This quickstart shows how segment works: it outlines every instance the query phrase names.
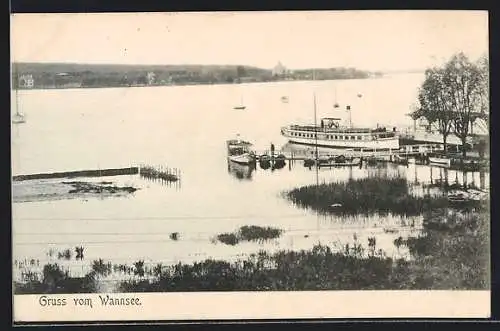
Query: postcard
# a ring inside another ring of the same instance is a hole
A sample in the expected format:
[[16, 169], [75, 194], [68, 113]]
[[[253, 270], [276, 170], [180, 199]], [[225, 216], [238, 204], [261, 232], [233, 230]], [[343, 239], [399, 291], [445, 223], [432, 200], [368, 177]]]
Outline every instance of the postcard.
[[488, 16], [486, 11], [286, 11], [267, 12], [11, 14], [12, 83], [11, 96], [13, 322], [65, 322], [161, 320], [174, 321], [346, 318], [485, 318], [490, 316], [490, 189]]

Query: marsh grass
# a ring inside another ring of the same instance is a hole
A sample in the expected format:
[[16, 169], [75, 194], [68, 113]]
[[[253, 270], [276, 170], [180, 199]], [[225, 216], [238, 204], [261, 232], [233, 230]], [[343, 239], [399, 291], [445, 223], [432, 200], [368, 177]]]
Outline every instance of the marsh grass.
[[[412, 258], [407, 260], [387, 257], [377, 246], [377, 237], [371, 237], [363, 244], [354, 236], [355, 244], [347, 244], [341, 249], [334, 250], [326, 244], [318, 244], [309, 250], [293, 251], [282, 250], [275, 253], [263, 251], [235, 262], [209, 259], [191, 264], [155, 265], [147, 269], [141, 259], [131, 266], [117, 265], [113, 268], [133, 274], [132, 280], [117, 281], [117, 289], [122, 292], [177, 292], [204, 291], [333, 290], [387, 290], [391, 289], [410, 290], [473, 290], [490, 288], [489, 261], [489, 210], [485, 207], [472, 213], [448, 209], [439, 209], [425, 214], [422, 234], [407, 238], [399, 237], [393, 243], [398, 247], [407, 246]], [[57, 264], [44, 265], [42, 281], [36, 279], [14, 283], [14, 293], [95, 293], [99, 287], [100, 275], [109, 273], [110, 264], [100, 259], [93, 262], [93, 268], [85, 277], [73, 278]], [[255, 238], [260, 230], [254, 230], [246, 238]], [[246, 232], [240, 228], [239, 235]]]
[[36, 279], [26, 282], [14, 282], [14, 294], [46, 294], [69, 293], [95, 293], [97, 290], [97, 284], [94, 270], [83, 277], [70, 277], [68, 271], [63, 269], [57, 264], [46, 264], [43, 268], [43, 278], [40, 280]]
[[490, 252], [489, 247], [489, 216], [487, 212], [473, 213], [451, 212], [443, 210], [425, 214], [423, 233], [416, 237], [403, 238], [399, 236], [393, 243], [397, 246], [407, 246], [414, 259], [409, 266], [409, 276], [413, 282], [436, 289], [486, 289], [490, 286], [489, 263]]
[[112, 265], [110, 262], [106, 263], [104, 263], [103, 259], [97, 259], [99, 260], [94, 260], [92, 264], [92, 269], [97, 275], [104, 276], [104, 277], [109, 275], [112, 271]]
[[[408, 246], [412, 259], [408, 260], [388, 258], [377, 246], [376, 237], [369, 237], [365, 247], [358, 241], [353, 245], [346, 244], [340, 251], [333, 251], [328, 245], [315, 245], [312, 250], [292, 251], [282, 251], [272, 254], [262, 251], [247, 258], [233, 263], [211, 259], [191, 264], [179, 264], [165, 268], [156, 281], [122, 282], [120, 287], [124, 292], [133, 291], [151, 292], [160, 291], [222, 291], [239, 290], [243, 291], [288, 290], [355, 290], [388, 289], [443, 290], [458, 289], [467, 290], [490, 288], [489, 263], [489, 215], [485, 209], [475, 213], [467, 213], [442, 209], [426, 213], [423, 234], [405, 239], [400, 237], [394, 241], [396, 246]], [[442, 227], [433, 227], [435, 223], [448, 224]]]
[[252, 225], [246, 225], [239, 228], [239, 230], [235, 233], [222, 233], [216, 236], [216, 238], [218, 241], [228, 245], [235, 245], [243, 241], [247, 241], [262, 242], [274, 239], [280, 237], [284, 230], [270, 227], [263, 227]]
[[[489, 267], [489, 221], [486, 213], [451, 216], [456, 225], [451, 227], [435, 229], [424, 225], [425, 231], [421, 236], [396, 239], [395, 245], [407, 245], [413, 258], [409, 260], [389, 258], [378, 248], [375, 237], [369, 237], [366, 247], [359, 242], [352, 245], [347, 244], [340, 250], [334, 251], [327, 245], [316, 245], [311, 250], [291, 251], [283, 250], [272, 254], [264, 251], [251, 255], [246, 259], [231, 263], [227, 261], [209, 259], [191, 264], [158, 265], [144, 272], [153, 277], [145, 278], [141, 277], [141, 261], [136, 262], [134, 267], [127, 269], [142, 278], [120, 281], [116, 288], [121, 292], [179, 292], [202, 291], [263, 291], [272, 290], [283, 291], [296, 290], [386, 290], [390, 289], [441, 290], [460, 289], [464, 290], [485, 289], [490, 288]], [[15, 293], [72, 293], [95, 292], [98, 287], [99, 279], [94, 270], [82, 278], [70, 278], [67, 273], [55, 265], [45, 265], [43, 280], [14, 284]], [[442, 215], [435, 214], [427, 216], [437, 222], [443, 222]], [[98, 261], [97, 265], [104, 266], [109, 264]], [[430, 220], [424, 224], [431, 224]]]
[[60, 252], [59, 251], [57, 255], [58, 259], [61, 259], [70, 260], [72, 256], [72, 253], [70, 249], [65, 249], [64, 251]]
[[421, 214], [425, 210], [446, 207], [448, 204], [446, 197], [432, 197], [428, 195], [418, 197], [411, 194], [409, 188], [409, 184], [405, 178], [397, 177], [371, 177], [359, 179], [351, 179], [346, 182], [304, 186], [284, 193], [284, 196], [290, 200], [295, 204], [303, 208], [310, 208], [324, 214], [333, 213], [347, 214], [351, 215], [360, 214], [370, 214], [377, 213], [381, 215], [393, 214], [397, 215], [414, 216]]

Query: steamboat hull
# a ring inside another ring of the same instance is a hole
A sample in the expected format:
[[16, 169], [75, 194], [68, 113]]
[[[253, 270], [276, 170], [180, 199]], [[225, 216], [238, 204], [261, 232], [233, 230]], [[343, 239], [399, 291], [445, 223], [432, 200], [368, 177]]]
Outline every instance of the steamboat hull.
[[[380, 150], [399, 149], [400, 146], [399, 141], [399, 137], [396, 135], [389, 137], [373, 139], [369, 136], [352, 134], [353, 135], [344, 135], [333, 132], [327, 132], [317, 131], [317, 138], [314, 137], [314, 133], [304, 133], [284, 128], [281, 135], [288, 139], [289, 142], [302, 145], [336, 149], [357, 149]], [[338, 139], [338, 137], [349, 137], [349, 139]]]

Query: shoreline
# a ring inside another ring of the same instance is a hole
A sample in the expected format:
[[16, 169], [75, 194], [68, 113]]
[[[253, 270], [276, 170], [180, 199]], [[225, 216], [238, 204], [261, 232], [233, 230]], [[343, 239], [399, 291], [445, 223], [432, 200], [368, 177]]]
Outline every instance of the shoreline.
[[[127, 88], [136, 88], [159, 87], [176, 87], [208, 85], [232, 85], [255, 84], [298, 82], [323, 81], [352, 80], [382, 79], [386, 76], [380, 77], [354, 77], [348, 78], [326, 79], [299, 79], [255, 81], [237, 82], [239, 83], [229, 82], [220, 82], [212, 83], [200, 82], [182, 83], [170, 84], [132, 85], [121, 85], [99, 86], [47, 86], [39, 87], [35, 86], [30, 88], [20, 87], [18, 89], [19, 91], [32, 90], [73, 90], [84, 89]], [[16, 90], [11, 88], [11, 92]]]

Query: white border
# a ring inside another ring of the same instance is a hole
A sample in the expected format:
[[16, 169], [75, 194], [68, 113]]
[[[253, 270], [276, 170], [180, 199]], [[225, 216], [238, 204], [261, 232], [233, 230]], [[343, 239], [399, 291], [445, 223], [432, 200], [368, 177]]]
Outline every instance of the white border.
[[[50, 322], [101, 321], [176, 320], [211, 320], [278, 319], [350, 318], [490, 318], [490, 291], [322, 291], [312, 292], [303, 292], [235, 292], [151, 293], [109, 294], [115, 297], [138, 297], [142, 306], [102, 306], [99, 297], [107, 294], [62, 294], [45, 296], [51, 299], [66, 299], [66, 306], [42, 306], [39, 302], [42, 295], [14, 295], [14, 322]], [[76, 306], [72, 301], [76, 298], [91, 298], [92, 308], [88, 306]]]

